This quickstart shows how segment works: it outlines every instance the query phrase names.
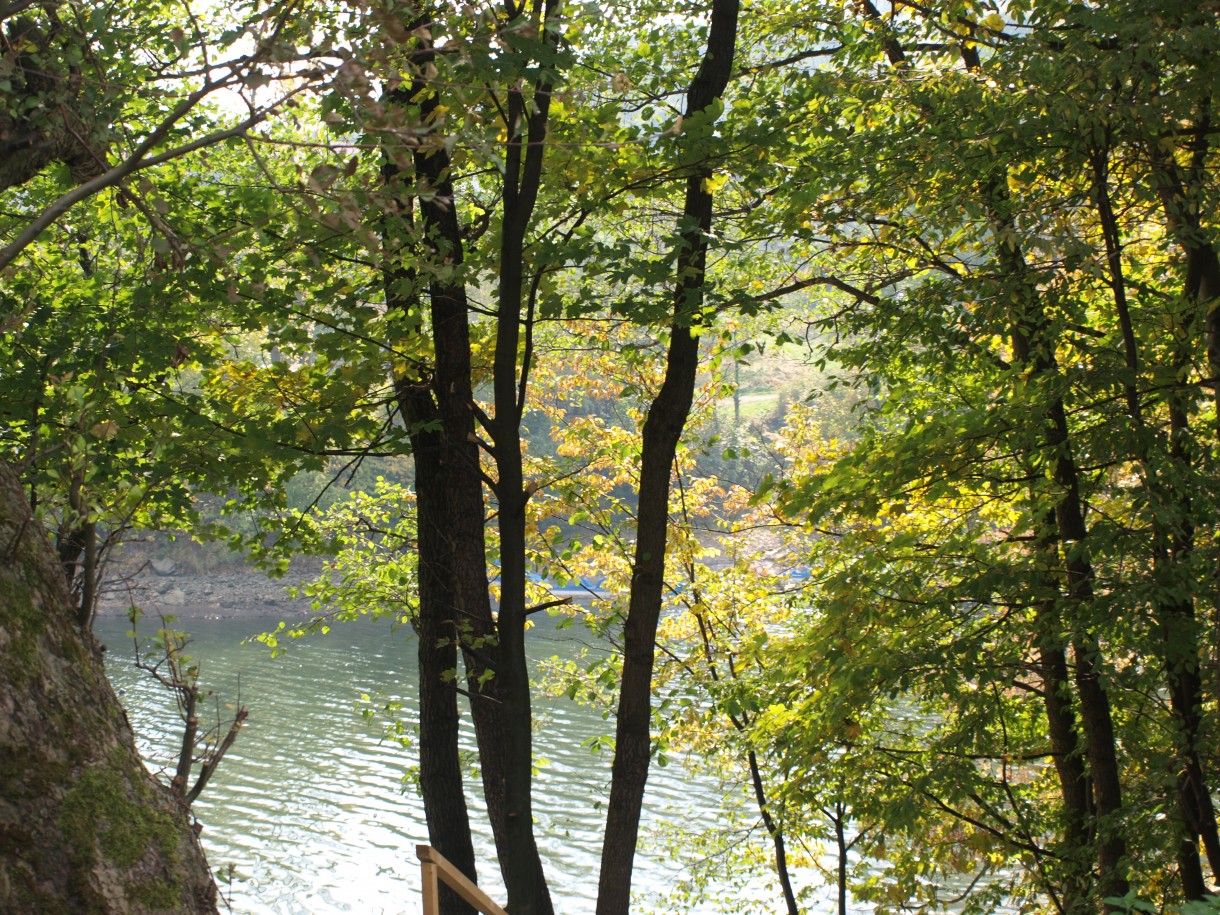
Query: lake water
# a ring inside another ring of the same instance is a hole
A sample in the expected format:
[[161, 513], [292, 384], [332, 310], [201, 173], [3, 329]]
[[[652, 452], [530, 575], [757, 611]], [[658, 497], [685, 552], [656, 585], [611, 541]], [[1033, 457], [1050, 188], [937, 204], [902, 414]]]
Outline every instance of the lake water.
[[[379, 620], [337, 625], [330, 634], [290, 642], [287, 654], [272, 660], [266, 647], [244, 641], [275, 626], [276, 619], [240, 619], [186, 622], [193, 640], [188, 652], [200, 662], [204, 682], [218, 693], [222, 706], [240, 701], [250, 709], [248, 724], [194, 808], [204, 827], [202, 840], [232, 912], [244, 914], [320, 915], [344, 912], [387, 915], [419, 911], [419, 870], [414, 846], [427, 841], [421, 801], [402, 781], [414, 753], [383, 737], [382, 723], [364, 720], [357, 708], [364, 693], [379, 707], [389, 700], [401, 701], [404, 721], [414, 719], [415, 645], [406, 628], [395, 631]], [[537, 702], [536, 754], [548, 760], [536, 780], [537, 832], [558, 914], [592, 914], [610, 759], [580, 745], [614, 729], [598, 712], [564, 699]], [[696, 832], [716, 826], [725, 797], [736, 804], [739, 792], [673, 764], [651, 772], [645, 811], [645, 840], [636, 865], [637, 911], [779, 911], [783, 906], [768, 874], [763, 874], [744, 887], [713, 886], [735, 900], [728, 910], [709, 902], [675, 901], [699, 852], [690, 846], [687, 854], [646, 838], [678, 825]], [[109, 646], [108, 667], [151, 768], [171, 764], [173, 735], [180, 726], [166, 693], [133, 665], [126, 620], [99, 620], [96, 635]], [[575, 657], [583, 642], [546, 620], [530, 635], [534, 658]], [[481, 883], [493, 898], [503, 900], [489, 829], [482, 828], [477, 843]], [[478, 797], [471, 797], [472, 820], [485, 824]]]

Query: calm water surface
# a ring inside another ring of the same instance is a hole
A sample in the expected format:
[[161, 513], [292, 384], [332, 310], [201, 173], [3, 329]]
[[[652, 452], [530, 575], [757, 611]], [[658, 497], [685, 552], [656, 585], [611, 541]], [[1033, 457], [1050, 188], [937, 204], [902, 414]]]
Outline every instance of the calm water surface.
[[[247, 726], [195, 807], [204, 827], [203, 842], [233, 913], [270, 913], [402, 913], [419, 911], [419, 870], [413, 848], [427, 839], [420, 799], [402, 780], [414, 754], [383, 738], [382, 722], [364, 720], [358, 709], [365, 694], [379, 707], [389, 700], [401, 701], [403, 720], [414, 720], [415, 647], [406, 630], [392, 631], [385, 621], [337, 625], [329, 635], [292, 641], [285, 656], [272, 660], [266, 647], [242, 642], [275, 626], [274, 618], [188, 622], [193, 641], [188, 652], [200, 662], [204, 682], [218, 693], [222, 706], [240, 701], [251, 710]], [[543, 723], [535, 737], [535, 753], [547, 760], [538, 777], [535, 804], [537, 831], [558, 912], [568, 915], [592, 913], [610, 759], [581, 746], [581, 742], [613, 731], [599, 713], [562, 699], [539, 703], [537, 712]], [[151, 767], [169, 764], [177, 720], [165, 692], [134, 667], [126, 620], [101, 620], [95, 629], [108, 648], [109, 671]], [[649, 780], [645, 829], [676, 821], [688, 826], [715, 825], [722, 788], [675, 765], [654, 769]], [[641, 850], [635, 885], [643, 901], [667, 894], [685, 875], [666, 852]], [[578, 638], [545, 620], [531, 635], [534, 658], [574, 657], [582, 646]], [[494, 898], [503, 899], [488, 828], [477, 839], [481, 882]], [[485, 821], [478, 798], [471, 799], [473, 821]], [[715, 911], [714, 907], [685, 905], [679, 911]]]

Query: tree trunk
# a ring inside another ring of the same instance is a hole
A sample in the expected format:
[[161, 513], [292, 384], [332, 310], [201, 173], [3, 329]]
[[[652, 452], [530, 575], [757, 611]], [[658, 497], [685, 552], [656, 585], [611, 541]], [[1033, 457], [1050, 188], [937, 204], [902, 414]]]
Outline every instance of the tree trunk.
[[[712, 171], [704, 167], [688, 178], [682, 222], [690, 227], [682, 232], [666, 371], [663, 383], [647, 414], [642, 434], [642, 457], [636, 543], [631, 590], [624, 636], [624, 657], [616, 726], [616, 742], [596, 910], [599, 915], [628, 915], [633, 865], [643, 798], [649, 768], [652, 683], [656, 639], [663, 594], [670, 480], [677, 445], [691, 408], [698, 364], [698, 336], [693, 326], [700, 319], [713, 200], [706, 186]], [[687, 114], [705, 110], [723, 94], [732, 71], [740, 0], [714, 0], [708, 42], [700, 69], [688, 91]]]
[[[506, 134], [493, 371], [494, 420], [489, 424], [496, 470], [497, 525], [499, 536], [501, 590], [498, 621], [499, 663], [496, 673], [502, 715], [503, 785], [506, 807], [506, 852], [501, 861], [508, 898], [507, 909], [517, 915], [552, 915], [554, 910], [534, 835], [532, 797], [533, 771], [531, 687], [525, 647], [526, 605], [526, 507], [529, 496], [524, 475], [521, 423], [532, 355], [531, 346], [534, 314], [525, 294], [526, 239], [542, 184], [552, 86], [545, 74], [532, 83], [532, 97], [527, 98], [525, 81], [508, 90], [505, 106]], [[532, 6], [541, 41], [552, 46], [560, 33], [552, 27], [560, 6], [557, 0], [540, 0]]]
[[[459, 745], [459, 717], [457, 685], [458, 631], [457, 608], [460, 604], [450, 566], [443, 561], [447, 551], [444, 505], [446, 491], [438, 433], [415, 431], [411, 435], [416, 476], [419, 570], [419, 605], [418, 634], [420, 723], [419, 740], [421, 788], [431, 844], [473, 881], [477, 882], [476, 863], [465, 795]], [[445, 885], [440, 892], [441, 911], [447, 915], [473, 915], [474, 909]], [[417, 420], [411, 419], [413, 427], [418, 430]]]
[[1063, 848], [1058, 857], [1064, 863], [1058, 886], [1047, 888], [1058, 894], [1061, 911], [1067, 915], [1083, 915], [1092, 910], [1090, 886], [1092, 882], [1090, 827], [1092, 820], [1091, 788], [1085, 769], [1076, 721], [1071, 701], [1071, 687], [1065, 649], [1052, 601], [1040, 601], [1037, 614], [1039, 665], [1049, 738], [1064, 808]]
[[83, 52], [87, 60], [95, 54], [85, 34], [68, 25], [88, 10], [86, 4], [43, 1], [2, 5], [6, 11], [0, 17], [0, 43], [4, 48], [8, 75], [5, 97], [13, 100], [0, 111], [0, 190], [24, 184], [56, 161], [67, 166], [74, 184], [82, 183], [102, 173], [110, 128], [91, 104], [82, 98], [80, 73], [67, 65], [67, 51]]
[[[1213, 876], [1220, 876], [1220, 832], [1217, 828], [1216, 813], [1202, 760], [1203, 690], [1200, 662], [1198, 623], [1193, 606], [1182, 606], [1176, 614], [1167, 615], [1162, 622], [1167, 675], [1171, 686], [1173, 711], [1179, 723], [1185, 760], [1179, 783], [1180, 801], [1187, 824], [1202, 837]], [[1195, 308], [1187, 323], [1196, 326], [1201, 315], [1214, 403], [1220, 408], [1220, 309], [1214, 306], [1220, 294], [1220, 258], [1203, 227], [1197, 207], [1198, 192], [1189, 187], [1183, 170], [1153, 142], [1148, 145], [1156, 186], [1169, 233], [1186, 257], [1184, 299]], [[1181, 406], [1171, 412], [1173, 448], [1183, 449], [1186, 421]], [[1220, 551], [1214, 544], [1210, 549], [1213, 559], [1212, 599], [1215, 609], [1220, 610]], [[1193, 548], [1193, 531], [1177, 530], [1173, 550], [1181, 563]], [[1196, 163], [1203, 161], [1208, 137], [1204, 130], [1197, 141], [1200, 145], [1193, 153]], [[1216, 416], [1215, 440], [1220, 440], [1220, 413]]]
[[[523, 881], [531, 887], [528, 897], [545, 900], [538, 912], [549, 915], [550, 904], [529, 816], [523, 820], [532, 838], [528, 843], [517, 841], [522, 821], [508, 801], [510, 788], [519, 788], [519, 779], [509, 782], [506, 765], [506, 683], [502, 631], [493, 618], [487, 580], [484, 484], [475, 420], [467, 288], [459, 274], [463, 259], [463, 238], [455, 207], [448, 152], [441, 148], [414, 148], [413, 165], [418, 188], [419, 234], [429, 249], [429, 267], [436, 271], [427, 291], [435, 363], [424, 394], [434, 406], [437, 473], [428, 477], [428, 494], [420, 492], [418, 526], [437, 535], [420, 543], [420, 567], [430, 566], [445, 576], [444, 590], [421, 598], [420, 617], [448, 631], [462, 649], [473, 719], [477, 734], [484, 793], [504, 882], [520, 901]], [[420, 111], [422, 123], [432, 124], [442, 97], [428, 92], [426, 78], [419, 76], [402, 96], [403, 101], [422, 96]], [[450, 804], [441, 802], [434, 816], [446, 817]], [[421, 67], [427, 64], [427, 54], [416, 57]], [[417, 472], [424, 470], [416, 453]]]
[[[415, 473], [419, 606], [416, 622], [420, 711], [419, 734], [420, 783], [430, 843], [474, 883], [478, 880], [459, 746], [459, 715], [456, 673], [459, 643], [457, 609], [460, 605], [448, 556], [445, 439], [439, 425], [436, 403], [425, 370], [420, 365], [395, 379], [395, 398], [409, 436]], [[400, 178], [398, 150], [387, 150], [382, 169], [385, 190], [392, 200], [382, 219], [382, 242], [386, 260], [383, 271], [386, 306], [401, 317], [404, 337], [415, 338], [423, 350], [425, 329], [417, 271], [405, 265], [404, 258], [418, 255], [412, 234], [414, 205]], [[474, 915], [475, 909], [442, 882], [438, 893], [442, 915]]]
[[31, 515], [19, 484], [8, 466], [0, 463], [0, 911], [16, 913], [62, 912], [71, 913], [216, 912], [216, 889], [187, 812], [142, 766], [123, 710], [106, 679], [99, 647], [77, 624], [61, 567], [40, 525]]
[[[1061, 626], [1069, 633], [1075, 667], [1074, 676], [1092, 786], [1095, 839], [1101, 896], [1121, 897], [1129, 890], [1125, 870], [1126, 844], [1120, 819], [1122, 808], [1120, 769], [1109, 697], [1100, 679], [1101, 649], [1088, 617], [1094, 598], [1094, 573], [1088, 548], [1079, 478], [1063, 398], [1056, 392], [1048, 400], [1043, 419], [1043, 440], [1034, 446], [1051, 457], [1055, 490], [1052, 497], [1057, 552], [1062, 569], [1063, 604]], [[1053, 340], [1047, 339], [1048, 325], [1039, 292], [1028, 279], [1023, 253], [1011, 240], [1017, 235], [1003, 211], [1004, 192], [997, 183], [983, 192], [996, 229], [996, 237], [1010, 239], [997, 243], [997, 259], [1014, 288], [1010, 319], [1015, 363], [1026, 368], [1031, 382], [1052, 378], [1058, 373]]]
[[[457, 601], [450, 569], [443, 559], [447, 552], [444, 509], [445, 493], [440, 435], [431, 425], [436, 410], [426, 386], [400, 381], [396, 383], [397, 400], [409, 430], [415, 469], [419, 568], [418, 661], [420, 708], [419, 737], [420, 781], [430, 843], [469, 878], [478, 881], [459, 750], [459, 715], [456, 686], [457, 650]], [[447, 915], [473, 915], [474, 909], [449, 888], [443, 885], [440, 892], [441, 912]]]
[[772, 840], [775, 856], [775, 867], [785, 902], [787, 915], [799, 915], [799, 910], [789, 871], [785, 839], [782, 827], [772, 816], [766, 793], [762, 775], [756, 752], [752, 749], [748, 751], [747, 758], [751, 781], [763, 825]]
[[[1185, 478], [1194, 470], [1186, 441], [1190, 434], [1189, 411], [1182, 389], [1170, 386], [1165, 396], [1169, 419], [1168, 468], [1150, 452], [1152, 439], [1147, 433], [1136, 385], [1140, 363], [1134, 326], [1127, 300], [1120, 227], [1110, 199], [1108, 150], [1093, 151], [1094, 194], [1106, 248], [1109, 283], [1122, 334], [1128, 377], [1125, 383], [1128, 412], [1137, 433], [1133, 450], [1154, 507], [1151, 518], [1153, 566], [1159, 584], [1151, 601], [1163, 645], [1162, 661], [1170, 696], [1178, 761], [1177, 791], [1183, 836], [1178, 857], [1183, 893], [1187, 899], [1202, 899], [1207, 893], [1197, 846], [1201, 838], [1214, 870], [1220, 867], [1220, 836], [1201, 758], [1203, 694], [1200, 673], [1200, 633], [1190, 581], [1195, 542], [1191, 492]], [[1177, 324], [1170, 368], [1177, 384], [1189, 377], [1198, 296], [1209, 285], [1205, 253], [1196, 250], [1188, 255], [1187, 312]], [[1173, 196], [1164, 181], [1161, 193]], [[1213, 252], [1211, 274], [1217, 272]], [[1211, 288], [1220, 291], [1214, 275]]]

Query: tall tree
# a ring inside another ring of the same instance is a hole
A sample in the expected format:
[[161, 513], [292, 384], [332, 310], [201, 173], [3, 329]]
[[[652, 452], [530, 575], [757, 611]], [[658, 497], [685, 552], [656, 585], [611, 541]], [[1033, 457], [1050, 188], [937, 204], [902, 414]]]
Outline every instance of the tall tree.
[[[1207, 484], [1215, 441], [1202, 391], [1211, 385], [1209, 346], [1193, 273], [1163, 215], [1200, 211], [1179, 199], [1166, 211], [1156, 164], [1192, 162], [1191, 194], [1214, 193], [1203, 178], [1211, 82], [1170, 36], [1188, 32], [1192, 47], [1215, 46], [1214, 23], [1187, 11], [1046, 3], [1002, 7], [981, 3], [830, 9], [814, 36], [841, 41], [829, 67], [793, 82], [807, 88], [827, 140], [803, 143], [809, 187], [789, 197], [791, 226], [810, 259], [804, 282], [827, 284], [843, 293], [826, 322], [841, 342], [829, 355], [859, 371], [877, 398], [860, 441], [800, 486], [791, 507], [812, 507], [821, 527], [843, 538], [833, 549], [859, 551], [845, 563], [818, 549], [829, 570], [813, 602], [848, 615], [856, 634], [827, 617], [824, 636], [833, 685], [866, 707], [899, 697], [923, 703], [943, 724], [991, 721], [990, 728], [915, 743], [951, 756], [966, 745], [981, 758], [1012, 758], [1046, 745], [1054, 763], [1054, 792], [1023, 796], [1000, 767], [966, 793], [906, 773], [910, 794], [1034, 860], [1026, 877], [1056, 908], [1088, 912], [1128, 890], [1197, 899], [1206, 886], [1199, 853], [1214, 843], [1206, 770], [1194, 736], [1207, 730], [1205, 685], [1194, 678], [1204, 649], [1196, 614], [1210, 611], [1214, 582], [1195, 557], [1196, 537], [1210, 542]], [[981, 718], [964, 682], [1025, 691], [1040, 703], [1040, 723], [1023, 703], [991, 702]], [[919, 641], [897, 666], [893, 635], [938, 606], [922, 625], [944, 628], [940, 647]], [[953, 688], [925, 671], [920, 653], [949, 648], [941, 663], [966, 678]], [[1059, 838], [1045, 847], [1031, 818], [1049, 815]], [[1142, 816], [1147, 802], [1173, 811], [1162, 827]], [[880, 723], [874, 745], [881, 754], [899, 751]], [[1173, 698], [1165, 706], [1136, 698], [1143, 687]], [[1143, 875], [1176, 872], [1177, 891]], [[1020, 509], [1008, 518], [992, 510], [1001, 499]], [[1175, 129], [1159, 119], [1165, 105], [1178, 112]], [[943, 604], [929, 588], [931, 582], [955, 596]], [[1134, 718], [1158, 724], [1149, 731], [1133, 728]], [[827, 715], [844, 707], [827, 693]]]
[[[646, 415], [641, 437], [641, 457], [635, 549], [629, 605], [625, 622], [623, 666], [616, 719], [615, 752], [599, 883], [597, 912], [601, 915], [625, 915], [630, 909], [631, 876], [638, 836], [639, 819], [651, 756], [652, 687], [657, 631], [663, 601], [670, 490], [676, 448], [690, 412], [699, 364], [700, 334], [705, 323], [704, 298], [713, 210], [712, 169], [705, 150], [690, 169], [679, 226], [672, 314], [664, 380]], [[698, 72], [687, 91], [683, 129], [691, 143], [706, 143], [718, 113], [724, 109], [723, 97], [733, 72], [740, 6], [739, 0], [719, 0], [712, 5], [707, 43]]]

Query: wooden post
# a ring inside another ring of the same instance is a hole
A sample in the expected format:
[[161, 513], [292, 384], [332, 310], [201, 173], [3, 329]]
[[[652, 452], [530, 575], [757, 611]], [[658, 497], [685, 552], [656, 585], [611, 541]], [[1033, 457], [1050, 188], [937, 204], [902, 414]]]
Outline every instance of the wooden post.
[[483, 892], [439, 852], [427, 845], [418, 845], [416, 851], [420, 861], [423, 885], [423, 915], [440, 915], [438, 880], [451, 888], [464, 900], [484, 915], [507, 915], [506, 911]]
[[433, 863], [424, 859], [420, 853], [422, 875], [423, 915], [440, 915], [437, 866]]

